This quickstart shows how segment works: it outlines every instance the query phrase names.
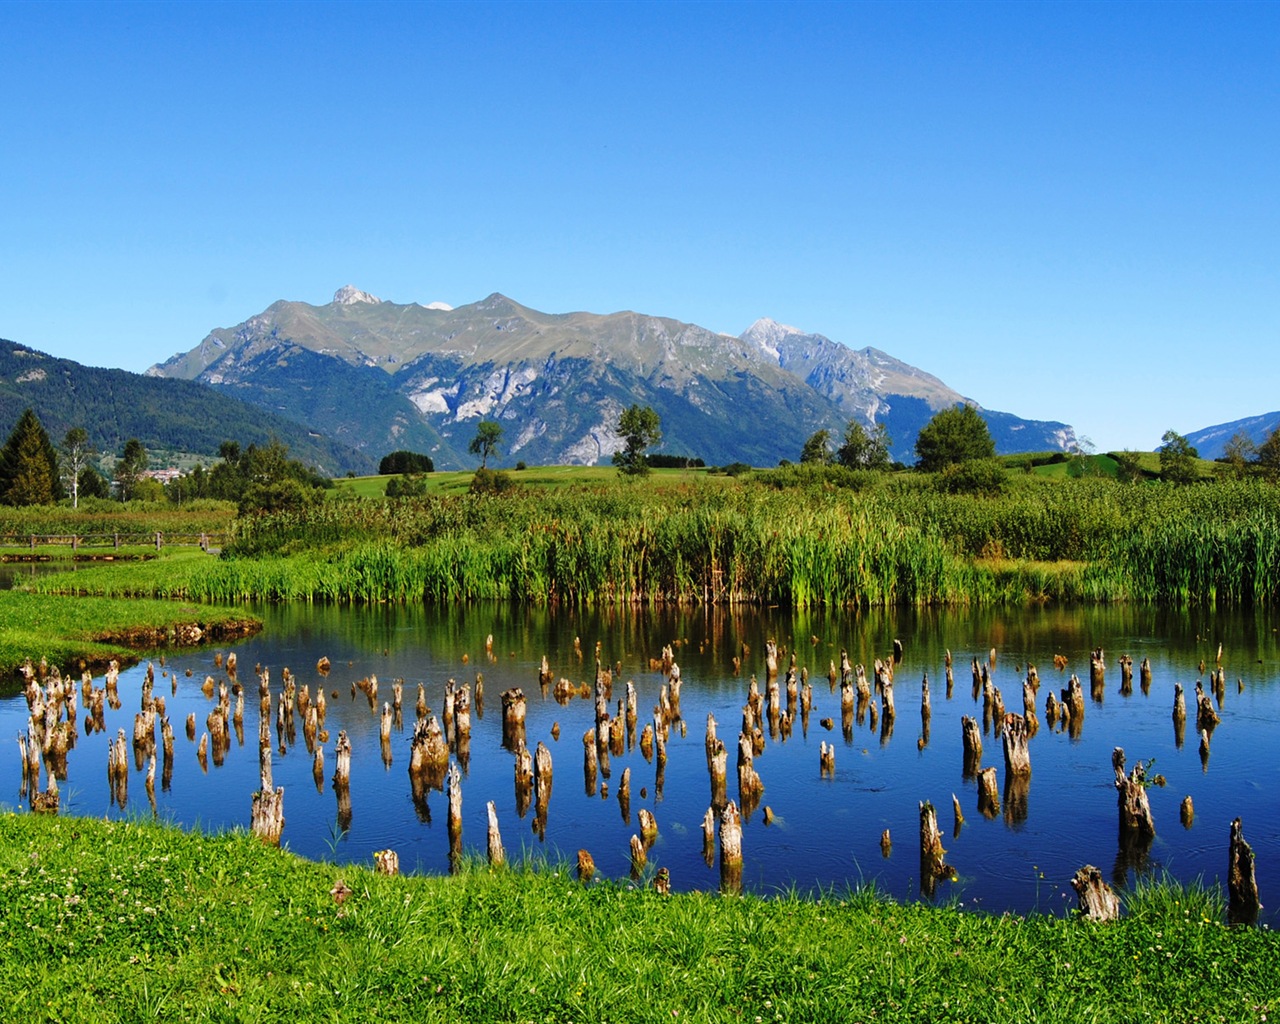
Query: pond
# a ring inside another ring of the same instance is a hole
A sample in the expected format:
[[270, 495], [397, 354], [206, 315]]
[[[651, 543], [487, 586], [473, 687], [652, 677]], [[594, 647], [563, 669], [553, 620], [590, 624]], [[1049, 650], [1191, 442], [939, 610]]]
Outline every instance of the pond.
[[[571, 865], [585, 847], [603, 877], [626, 879], [641, 808], [651, 811], [659, 827], [646, 870], [667, 867], [674, 890], [717, 889], [720, 868], [703, 860], [702, 821], [712, 798], [703, 736], [710, 713], [728, 750], [728, 796], [737, 801], [736, 744], [752, 674], [765, 693], [765, 643], [772, 638], [807, 671], [814, 694], [807, 725], [797, 713], [791, 736], [769, 735], [754, 762], [765, 791], [743, 826], [743, 887], [763, 894], [793, 889], [807, 893], [871, 883], [898, 900], [920, 896], [919, 801], [934, 804], [956, 880], [940, 883], [935, 898], [991, 911], [1059, 913], [1076, 903], [1066, 882], [1085, 862], [1097, 865], [1114, 885], [1132, 885], [1139, 874], [1225, 884], [1229, 822], [1239, 815], [1255, 852], [1266, 921], [1275, 923], [1274, 881], [1280, 870], [1280, 764], [1270, 755], [1280, 714], [1280, 617], [1270, 613], [1172, 612], [1133, 607], [815, 613], [748, 608], [553, 610], [505, 606], [346, 608], [298, 605], [252, 609], [266, 620], [264, 633], [231, 647], [175, 651], [154, 662], [155, 694], [164, 696], [176, 739], [171, 777], [147, 795], [144, 772], [130, 755], [125, 801], [116, 805], [107, 777], [108, 743], [121, 728], [131, 738], [147, 663], [120, 673], [120, 709], [105, 711], [106, 731], [84, 735], [85, 710], [61, 790], [63, 813], [119, 818], [152, 815], [189, 828], [247, 827], [259, 776], [256, 665], [269, 669], [274, 699], [287, 666], [299, 686], [328, 695], [324, 777], [317, 787], [300, 722], [292, 742], [272, 726], [274, 782], [285, 789], [283, 845], [310, 859], [370, 863], [376, 850], [395, 849], [403, 871], [449, 871], [445, 794], [435, 789], [415, 805], [408, 770], [419, 683], [432, 714], [441, 715], [448, 680], [483, 686], [483, 706], [473, 698], [471, 743], [462, 781], [463, 850], [484, 857], [488, 801], [494, 801], [507, 854]], [[640, 731], [652, 718], [665, 678], [652, 664], [668, 643], [680, 668], [682, 722], [671, 728], [663, 777], [636, 743], [610, 757], [610, 775], [591, 788], [584, 777], [583, 733], [594, 726], [594, 699], [575, 696], [562, 705], [537, 682], [544, 654], [555, 678], [592, 685], [597, 641], [606, 664], [622, 663], [608, 709], [614, 715], [629, 679], [636, 687]], [[1001, 740], [987, 723], [982, 764], [998, 770], [1001, 807], [982, 814], [976, 780], [964, 772], [961, 717], [984, 721], [982, 695], [974, 696], [971, 662], [995, 648], [993, 676], [1008, 711], [1020, 712], [1027, 664], [1039, 668], [1038, 731], [1029, 742], [1032, 776], [1023, 792], [1007, 791]], [[895, 638], [903, 644], [893, 683], [896, 711], [891, 730], [867, 713], [843, 730], [839, 686], [830, 687], [827, 672], [844, 647], [855, 665], [890, 657]], [[501, 693], [515, 686], [527, 697], [526, 745], [546, 744], [553, 761], [553, 786], [543, 828], [516, 795], [513, 754], [503, 747]], [[1157, 835], [1141, 856], [1120, 854], [1111, 755], [1116, 746], [1165, 781], [1148, 789]], [[214, 655], [235, 650], [246, 700], [243, 728], [219, 764], [200, 765], [196, 747], [218, 695], [201, 692], [205, 677], [229, 681]], [[1086, 711], [1078, 734], [1047, 725], [1044, 704], [1074, 672], [1082, 679]], [[1209, 688], [1220, 643], [1225, 684], [1207, 759], [1199, 751], [1194, 683]], [[331, 780], [339, 730], [352, 744], [349, 817], [340, 814]], [[402, 678], [404, 709], [384, 759], [379, 711]], [[0, 762], [11, 795], [0, 805], [24, 807], [18, 745], [10, 743]], [[0, 701], [0, 734], [25, 731], [27, 706], [20, 694]], [[1089, 651], [1105, 649], [1105, 684], [1091, 696]], [[1187, 724], [1180, 735], [1172, 717], [1175, 682], [1186, 690]], [[354, 684], [373, 676], [378, 679], [377, 711]], [[932, 704], [928, 730], [923, 729], [921, 682], [927, 673]], [[1119, 656], [1133, 657], [1133, 687], [1123, 691]], [[822, 743], [834, 744], [834, 773], [820, 770]], [[947, 695], [944, 663], [948, 648], [954, 658], [954, 687]], [[629, 808], [617, 798], [625, 769], [632, 779]], [[1137, 665], [1150, 660], [1153, 681], [1144, 693]], [[1184, 824], [1179, 805], [1190, 795], [1195, 816]], [[953, 793], [965, 820], [954, 830]], [[188, 715], [196, 716], [195, 740], [185, 734]], [[316, 668], [321, 656], [331, 659], [327, 677]]]

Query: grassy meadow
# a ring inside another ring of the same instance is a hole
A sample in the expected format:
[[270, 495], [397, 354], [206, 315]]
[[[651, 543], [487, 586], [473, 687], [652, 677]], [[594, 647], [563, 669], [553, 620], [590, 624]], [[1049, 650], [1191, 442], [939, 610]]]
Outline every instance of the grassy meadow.
[[1120, 1022], [1263, 1021], [1280, 1009], [1280, 941], [1271, 930], [1227, 927], [1218, 891], [1155, 884], [1131, 895], [1122, 920], [1103, 926], [1068, 918], [976, 915], [952, 905], [897, 904], [868, 891], [836, 891], [818, 899], [689, 893], [664, 897], [645, 887], [604, 881], [583, 887], [566, 867], [550, 864], [493, 869], [475, 860], [453, 877], [386, 877], [361, 866], [306, 862], [240, 833], [209, 836], [150, 823], [0, 814], [0, 951], [5, 1019], [76, 1021], [211, 1021], [330, 1020], [523, 1022], [794, 1021]]

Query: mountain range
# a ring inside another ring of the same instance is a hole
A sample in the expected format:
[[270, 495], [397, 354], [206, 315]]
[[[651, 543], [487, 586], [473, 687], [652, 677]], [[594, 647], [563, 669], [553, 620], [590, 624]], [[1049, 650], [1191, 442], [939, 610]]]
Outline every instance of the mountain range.
[[[850, 420], [888, 427], [894, 457], [910, 463], [916, 434], [937, 410], [968, 400], [934, 376], [872, 347], [855, 350], [818, 334], [760, 319], [737, 338], [669, 318], [634, 313], [540, 313], [498, 293], [462, 307], [393, 303], [347, 285], [325, 306], [282, 300], [234, 327], [215, 329], [193, 348], [147, 370], [151, 376], [197, 381], [299, 424], [372, 460], [403, 447], [431, 454], [438, 468], [471, 467], [475, 460], [464, 454], [480, 419], [492, 419], [503, 425], [502, 461], [535, 464], [591, 464], [606, 461], [623, 446], [615, 428], [621, 411], [633, 403], [652, 406], [661, 417], [664, 453], [699, 457], [714, 465], [739, 461], [761, 466], [797, 458], [807, 436], [826, 427], [838, 440]], [[1068, 449], [1075, 443], [1074, 430], [1065, 423], [1027, 420], [972, 403], [988, 423], [999, 453]]]
[[291, 420], [215, 391], [196, 381], [158, 379], [117, 369], [94, 368], [46, 354], [11, 341], [0, 339], [0, 424], [13, 425], [26, 407], [34, 409], [55, 445], [71, 427], [84, 427], [91, 445], [100, 452], [120, 454], [127, 439], [138, 438], [149, 451], [189, 452], [214, 457], [222, 441], [230, 439], [261, 446], [278, 439], [289, 447], [292, 456], [331, 475], [340, 471], [371, 472], [376, 469], [376, 460]]
[[1280, 427], [1280, 411], [1277, 411], [1204, 428], [1187, 434], [1188, 441], [1197, 448], [1199, 456], [1206, 459], [1216, 459], [1224, 456], [1226, 444], [1238, 433], [1242, 434], [1257, 446], [1267, 440], [1271, 433]]

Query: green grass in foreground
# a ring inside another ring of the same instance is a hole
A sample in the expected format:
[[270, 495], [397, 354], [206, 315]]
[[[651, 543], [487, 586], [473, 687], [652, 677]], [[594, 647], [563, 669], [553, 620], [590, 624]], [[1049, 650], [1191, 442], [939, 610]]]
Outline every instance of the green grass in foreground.
[[246, 623], [257, 629], [257, 621], [240, 610], [179, 603], [169, 601], [35, 595], [16, 591], [0, 591], [0, 678], [9, 677], [28, 658], [37, 661], [42, 657], [72, 674], [80, 659], [92, 664], [104, 664], [114, 657], [124, 663], [136, 659], [138, 651], [166, 646], [176, 626], [193, 624], [216, 635], [227, 629], [240, 636]]
[[[1132, 898], [1124, 921], [1104, 926], [1053, 917], [991, 917], [957, 909], [895, 904], [868, 893], [833, 894], [819, 900], [690, 894], [667, 897], [610, 883], [582, 887], [561, 869], [491, 871], [478, 864], [459, 877], [384, 878], [358, 867], [306, 862], [241, 834], [203, 836], [150, 824], [2, 814], [0, 835], [0, 1016], [21, 1021], [674, 1021], [1262, 1021], [1280, 1006], [1280, 944], [1272, 931], [1226, 928], [1217, 894], [1160, 885]], [[339, 878], [353, 891], [342, 907], [329, 894]]]

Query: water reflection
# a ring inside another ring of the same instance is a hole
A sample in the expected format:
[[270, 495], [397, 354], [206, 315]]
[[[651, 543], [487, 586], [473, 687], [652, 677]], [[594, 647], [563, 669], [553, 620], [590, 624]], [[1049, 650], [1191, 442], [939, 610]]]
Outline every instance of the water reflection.
[[[914, 610], [856, 614], [740, 609], [604, 609], [581, 612], [473, 604], [443, 608], [293, 606], [255, 609], [267, 622], [265, 633], [237, 645], [238, 678], [216, 663], [212, 650], [177, 652], [153, 669], [179, 737], [166, 743], [158, 792], [149, 747], [107, 780], [101, 770], [109, 748], [141, 712], [145, 666], [121, 673], [116, 703], [82, 705], [81, 718], [97, 724], [67, 753], [62, 812], [115, 816], [143, 813], [202, 827], [246, 826], [262, 771], [253, 735], [269, 737], [274, 784], [285, 788], [283, 843], [308, 858], [370, 861], [375, 850], [395, 849], [405, 869], [445, 873], [463, 856], [485, 853], [491, 801], [508, 859], [532, 852], [571, 865], [584, 849], [598, 874], [624, 879], [637, 867], [632, 835], [642, 829], [643, 878], [666, 868], [673, 888], [813, 889], [871, 881], [901, 899], [924, 890], [916, 851], [920, 802], [958, 811], [946, 861], [959, 875], [932, 878], [934, 896], [994, 910], [1059, 910], [1068, 904], [1068, 879], [1084, 863], [1113, 864], [1113, 879], [1166, 870], [1184, 880], [1221, 878], [1231, 818], [1242, 815], [1264, 875], [1280, 848], [1280, 811], [1268, 797], [1280, 781], [1274, 759], [1263, 758], [1277, 710], [1275, 615], [1176, 613], [1144, 608], [1034, 609], [1023, 612]], [[1148, 789], [1157, 835], [1140, 847], [1119, 843], [1111, 753], [1118, 745], [1156, 768], [1168, 784]], [[1006, 771], [1001, 754], [1007, 712], [1002, 692], [1022, 699], [1035, 782]], [[1185, 716], [1168, 729], [1176, 690], [1193, 691], [1201, 689], [1192, 743], [1184, 743]], [[0, 730], [27, 734], [27, 702], [19, 696], [0, 703]], [[731, 806], [730, 842], [741, 841], [741, 861], [717, 868], [718, 833]], [[16, 807], [31, 804], [14, 747], [6, 756]], [[253, 701], [254, 665], [270, 673], [271, 698]], [[971, 665], [974, 686], [953, 687], [952, 660]], [[554, 764], [582, 781], [551, 783]], [[1142, 666], [1136, 688], [1125, 655]]]

